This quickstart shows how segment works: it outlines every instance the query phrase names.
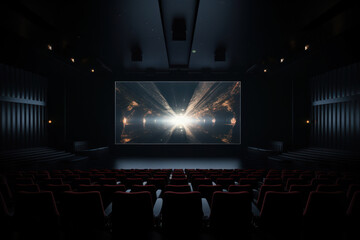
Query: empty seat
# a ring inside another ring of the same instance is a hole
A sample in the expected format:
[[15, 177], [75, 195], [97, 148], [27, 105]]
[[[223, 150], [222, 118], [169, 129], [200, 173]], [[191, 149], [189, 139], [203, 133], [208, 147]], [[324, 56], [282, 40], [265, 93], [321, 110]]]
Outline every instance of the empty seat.
[[235, 184], [234, 179], [232, 178], [217, 178], [216, 180], [216, 184], [219, 185], [220, 185], [224, 188], [222, 189], [228, 189], [229, 186]]
[[305, 208], [306, 205], [308, 200], [308, 195], [309, 197], [310, 192], [315, 190], [315, 188], [314, 186], [310, 184], [305, 184], [307, 185], [291, 185], [289, 192], [297, 191], [301, 193], [302, 197], [303, 208]]
[[111, 185], [116, 185], [117, 183], [117, 182], [116, 178], [100, 178], [98, 182], [99, 184], [104, 185], [104, 184]]
[[216, 191], [213, 195], [211, 207], [210, 221], [210, 226], [213, 231], [217, 233], [222, 235], [227, 234], [226, 237], [237, 235], [243, 239], [250, 236], [251, 222], [252, 217], [251, 206], [252, 196], [247, 192], [228, 192]]
[[62, 184], [58, 185], [54, 184], [49, 184], [45, 186], [44, 185], [43, 190], [47, 191], [51, 191], [52, 192], [55, 199], [55, 201], [60, 202], [62, 199], [63, 193], [67, 191], [71, 191], [72, 190], [71, 185], [67, 184]]
[[239, 183], [239, 185], [248, 185], [246, 184], [252, 185], [250, 186], [254, 189], [257, 189], [258, 187], [258, 180], [255, 178], [240, 178]]
[[309, 184], [309, 181], [307, 179], [297, 178], [288, 178], [287, 180], [285, 189], [290, 191], [291, 185], [304, 185]]
[[171, 178], [169, 184], [172, 185], [186, 185], [188, 184], [188, 180], [185, 178]]
[[201, 185], [198, 187], [198, 191], [202, 194], [200, 195], [207, 200], [210, 206], [212, 201], [213, 193], [217, 191], [222, 191], [223, 189], [224, 188], [220, 185]]
[[15, 210], [14, 216], [17, 230], [21, 235], [20, 240], [22, 237], [30, 239], [32, 238], [43, 239], [58, 239], [59, 237], [58, 233], [59, 229], [59, 215], [52, 192], [45, 191], [43, 192], [24, 192], [18, 193], [16, 197]]
[[1, 183], [0, 186], [0, 195], [1, 193], [3, 197], [5, 202], [7, 205], [8, 207], [11, 202], [13, 198], [12, 192], [11, 191], [7, 183]]
[[250, 195], [253, 196], [253, 190], [251, 186], [252, 185], [246, 184], [248, 185], [230, 185], [228, 189], [229, 192], [241, 192], [245, 191], [249, 192]]
[[101, 193], [104, 206], [107, 206], [111, 201], [112, 203], [113, 198], [113, 194], [116, 192], [121, 191], [125, 192], [126, 190], [125, 185], [110, 185], [104, 184], [106, 185], [101, 186]]
[[113, 239], [133, 239], [145, 235], [151, 231], [154, 227], [153, 206], [151, 196], [149, 192], [115, 192], [112, 207], [112, 213], [111, 217], [112, 221]]
[[11, 221], [11, 217], [9, 213], [7, 205], [5, 200], [0, 191], [0, 239], [11, 239], [12, 231], [11, 226], [12, 228]]
[[267, 191], [271, 191], [282, 192], [283, 190], [282, 185], [278, 184], [280, 185], [263, 185], [261, 186], [257, 200], [257, 202], [256, 202], [259, 209], [263, 208], [262, 207], [263, 202], [265, 195]]
[[154, 205], [157, 198], [156, 193], [156, 187], [153, 185], [133, 185], [132, 190], [131, 188], [131, 192], [141, 192], [146, 191], [150, 193], [152, 202]]
[[182, 235], [186, 233], [192, 233], [197, 232], [201, 230], [203, 214], [201, 196], [200, 192], [165, 192], [163, 202], [161, 213], [162, 219], [162, 226], [165, 232], [174, 234], [178, 235]]
[[266, 192], [260, 214], [260, 222], [261, 226], [265, 233], [269, 236], [274, 237], [274, 239], [300, 239], [301, 233], [301, 227], [303, 210], [302, 195], [298, 192], [277, 192], [269, 191]]
[[62, 220], [62, 224], [64, 228], [65, 233], [68, 237], [71, 236], [75, 239], [80, 237], [81, 238], [85, 238], [92, 237], [92, 239], [96, 239], [103, 235], [103, 231], [105, 226], [105, 216], [101, 197], [100, 192], [95, 191], [91, 192], [65, 192], [63, 196], [62, 209], [61, 207]]
[[78, 188], [80, 184], [81, 185], [90, 185], [91, 183], [91, 182], [90, 178], [74, 178], [76, 179], [72, 179], [71, 184], [72, 188]]
[[341, 185], [335, 184], [319, 184], [316, 189], [316, 191], [325, 192], [331, 192], [342, 191], [342, 189]]
[[209, 178], [195, 178], [192, 180], [192, 184], [191, 182], [193, 190], [196, 191], [198, 190], [198, 186], [201, 185], [212, 185], [212, 180]]
[[40, 192], [40, 189], [38, 184], [16, 184], [14, 189], [16, 193], [23, 191], [28, 192]]
[[16, 178], [15, 180], [15, 184], [34, 184], [34, 182], [33, 178]]
[[265, 178], [263, 182], [265, 185], [278, 185], [283, 183], [281, 178]]
[[353, 195], [346, 213], [349, 221], [348, 223], [347, 230], [347, 239], [359, 239], [359, 235], [360, 217], [360, 191], [356, 191]]
[[310, 183], [314, 186], [317, 187], [317, 185], [322, 184], [334, 184], [335, 181], [331, 180], [333, 179], [325, 178], [313, 178]]
[[347, 197], [349, 203], [352, 199], [353, 195], [355, 192], [360, 190], [360, 184], [351, 184], [348, 189], [346, 193], [346, 197]]
[[304, 211], [304, 239], [341, 239], [343, 232], [344, 228], [345, 212], [345, 196], [343, 192], [320, 192], [312, 191], [309, 196], [308, 201], [306, 207]]
[[131, 189], [133, 185], [142, 185], [143, 183], [143, 182], [142, 178], [127, 178], [124, 180], [124, 184], [126, 188], [127, 189]]
[[164, 192], [168, 191], [177, 192], [190, 192], [191, 190], [190, 186], [188, 185], [166, 185], [164, 191]]
[[165, 187], [167, 183], [167, 182], [166, 178], [148, 178], [147, 183], [149, 185], [153, 185], [157, 188], [155, 189], [162, 189], [162, 191]]

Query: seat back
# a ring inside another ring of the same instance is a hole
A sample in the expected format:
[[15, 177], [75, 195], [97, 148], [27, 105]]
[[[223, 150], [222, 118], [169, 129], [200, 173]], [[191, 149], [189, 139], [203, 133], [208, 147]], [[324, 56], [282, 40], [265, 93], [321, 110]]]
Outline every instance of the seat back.
[[202, 206], [201, 196], [200, 192], [165, 192], [163, 199], [163, 204], [161, 212], [162, 218], [163, 229], [167, 232], [177, 233], [180, 234], [186, 232], [196, 232], [200, 231], [202, 224], [202, 219], [203, 215]]
[[198, 190], [198, 186], [201, 185], [212, 185], [212, 180], [209, 178], [194, 178], [192, 181], [192, 187], [194, 191], [197, 191]]
[[150, 193], [151, 197], [152, 204], [156, 204], [155, 203], [157, 197], [156, 196], [156, 187], [153, 185], [133, 185], [133, 188], [132, 186], [131, 192], [143, 192], [145, 191]]
[[164, 191], [165, 192], [169, 191], [176, 192], [190, 192], [191, 190], [190, 186], [188, 185], [166, 185]]
[[211, 206], [210, 223], [211, 229], [217, 232], [225, 232], [233, 234], [237, 233], [241, 234], [245, 232], [248, 233], [250, 232], [251, 219], [252, 215], [251, 208], [251, 202], [252, 198], [249, 192], [228, 192], [216, 191], [213, 195]]
[[281, 184], [277, 185], [263, 185], [261, 186], [257, 201], [257, 205], [259, 209], [261, 209], [265, 195], [267, 191], [273, 191], [282, 192], [283, 190], [283, 188]]
[[67, 230], [84, 229], [103, 229], [105, 224], [105, 218], [101, 195], [99, 191], [92, 191], [90, 192], [65, 192], [63, 196], [63, 200], [61, 212], [63, 217], [63, 221], [64, 225]]
[[199, 185], [198, 189], [201, 194], [202, 197], [207, 199], [207, 200], [210, 206], [211, 205], [213, 194], [214, 192], [218, 191], [222, 191], [223, 187], [220, 185]]
[[112, 220], [112, 227], [114, 236], [122, 235], [127, 232], [133, 235], [137, 233], [145, 233], [151, 230], [154, 226], [153, 210], [153, 206], [151, 196], [147, 190], [146, 192], [118, 192], [114, 193], [111, 218]]
[[261, 210], [260, 215], [261, 224], [267, 232], [271, 232], [278, 235], [291, 233], [291, 232], [300, 234], [301, 228], [303, 209], [302, 196], [300, 192], [279, 192], [267, 191], [265, 196]]

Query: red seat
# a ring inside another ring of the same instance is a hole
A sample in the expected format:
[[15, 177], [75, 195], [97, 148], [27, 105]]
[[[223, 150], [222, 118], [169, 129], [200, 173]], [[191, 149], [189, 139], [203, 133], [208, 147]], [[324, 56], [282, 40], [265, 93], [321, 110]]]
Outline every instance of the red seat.
[[192, 180], [192, 184], [191, 182], [193, 190], [196, 191], [198, 190], [198, 186], [201, 185], [212, 185], [212, 180], [209, 178], [195, 178]]
[[58, 238], [59, 224], [59, 215], [52, 192], [45, 191], [43, 192], [22, 192], [17, 194], [16, 199], [15, 211], [14, 216], [16, 224], [17, 231], [23, 236], [30, 239], [32, 238], [39, 239], [54, 239]]
[[216, 191], [213, 195], [211, 207], [210, 222], [210, 226], [213, 231], [222, 235], [226, 233], [228, 237], [236, 235], [243, 238], [250, 235], [252, 214], [251, 209], [251, 204], [252, 196], [247, 192], [228, 192]]
[[163, 200], [163, 204], [161, 212], [162, 218], [162, 225], [165, 232], [180, 235], [197, 232], [201, 230], [203, 213], [202, 209], [202, 205], [201, 196], [200, 192], [165, 192]]
[[143, 239], [139, 237], [145, 235], [152, 230], [154, 226], [153, 207], [151, 196], [149, 192], [115, 192], [112, 207], [112, 213], [111, 217], [112, 221], [113, 239]]
[[156, 193], [156, 187], [153, 185], [133, 185], [132, 190], [131, 188], [131, 192], [143, 192], [145, 191], [150, 193], [151, 197], [152, 204], [155, 204], [155, 202], [157, 198]]
[[260, 189], [257, 201], [257, 205], [260, 210], [262, 207], [263, 202], [265, 195], [267, 191], [271, 191], [282, 192], [283, 190], [282, 185], [281, 184], [277, 185], [262, 185]]
[[207, 200], [209, 204], [210, 205], [211, 205], [213, 194], [214, 192], [218, 191], [222, 191], [223, 189], [224, 188], [220, 185], [199, 185], [198, 190], [201, 194], [201, 196]]
[[345, 212], [345, 194], [342, 192], [318, 192], [312, 191], [309, 196], [308, 201], [306, 207], [304, 211], [304, 239], [341, 239], [343, 232], [344, 228]]

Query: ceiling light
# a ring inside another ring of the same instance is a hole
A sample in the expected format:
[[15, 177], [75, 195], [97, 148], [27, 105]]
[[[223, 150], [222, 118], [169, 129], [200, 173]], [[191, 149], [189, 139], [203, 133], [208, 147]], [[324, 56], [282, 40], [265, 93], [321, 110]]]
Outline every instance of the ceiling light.
[[193, 55], [194, 54], [197, 52], [194, 48], [192, 51]]
[[49, 45], [47, 45], [48, 50], [52, 51], [52, 47], [49, 43]]
[[306, 52], [309, 48], [309, 45], [307, 45], [309, 44], [305, 45], [304, 49], [305, 49]]
[[284, 58], [281, 58], [280, 61], [280, 63], [283, 63], [284, 62]]
[[94, 73], [96, 71], [93, 69], [91, 69], [91, 72]]
[[70, 58], [71, 62], [73, 62], [74, 64], [75, 60], [74, 58]]
[[268, 72], [267, 71], [267, 69], [264, 69], [264, 73]]

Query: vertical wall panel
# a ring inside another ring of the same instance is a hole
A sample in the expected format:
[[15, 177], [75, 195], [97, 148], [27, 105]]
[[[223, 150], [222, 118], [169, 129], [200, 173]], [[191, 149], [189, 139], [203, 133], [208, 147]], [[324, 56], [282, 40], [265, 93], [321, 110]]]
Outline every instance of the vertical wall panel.
[[9, 66], [0, 64], [0, 100], [1, 126], [0, 149], [6, 149], [36, 146], [40, 146], [46, 144], [46, 135], [45, 133], [46, 125], [44, 116], [46, 112], [46, 93], [47, 83], [45, 79], [38, 75]]
[[313, 77], [311, 83], [311, 98], [313, 102], [312, 113], [313, 118], [311, 143], [316, 146], [325, 147], [331, 147], [344, 149], [359, 150], [360, 146], [360, 88], [360, 62], [352, 65], [337, 69], [318, 76]]

